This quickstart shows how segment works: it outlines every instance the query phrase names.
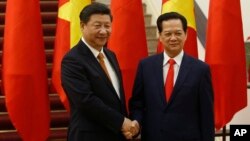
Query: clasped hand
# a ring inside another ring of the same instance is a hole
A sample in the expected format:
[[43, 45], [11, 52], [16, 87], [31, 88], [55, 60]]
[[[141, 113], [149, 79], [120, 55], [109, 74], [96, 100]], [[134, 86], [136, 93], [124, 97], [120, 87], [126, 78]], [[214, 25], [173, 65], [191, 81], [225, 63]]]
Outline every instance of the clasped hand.
[[125, 117], [122, 127], [122, 131], [123, 135], [127, 138], [125, 139], [132, 139], [133, 137], [134, 136], [138, 134], [140, 129], [139, 124], [136, 120], [131, 121], [131, 120]]

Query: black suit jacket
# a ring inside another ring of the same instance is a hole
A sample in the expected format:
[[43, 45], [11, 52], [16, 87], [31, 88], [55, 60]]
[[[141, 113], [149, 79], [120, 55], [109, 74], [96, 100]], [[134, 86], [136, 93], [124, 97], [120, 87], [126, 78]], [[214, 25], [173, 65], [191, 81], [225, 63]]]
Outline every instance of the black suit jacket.
[[163, 70], [163, 54], [159, 54], [142, 60], [138, 66], [138, 70], [134, 85], [132, 97], [130, 100], [130, 106], [131, 118], [138, 120], [142, 127], [142, 140], [145, 141], [214, 141], [214, 125], [213, 102], [213, 94], [209, 66], [203, 62], [184, 54], [179, 71], [178, 77], [175, 84], [172, 95], [168, 103], [167, 101], [166, 103], [164, 91]]
[[127, 115], [126, 110], [123, 86], [122, 85], [122, 79], [118, 63], [116, 57], [114, 53], [105, 48], [104, 47], [104, 52], [109, 60], [117, 75], [119, 81], [120, 87], [120, 99], [118, 96], [114, 88], [105, 73], [102, 69], [99, 63], [87, 46], [80, 40], [78, 44], [69, 51], [64, 57], [62, 61], [61, 71], [62, 85], [66, 93], [70, 103], [70, 122], [68, 132], [68, 141], [118, 141], [125, 140], [121, 133], [121, 129], [124, 118]]

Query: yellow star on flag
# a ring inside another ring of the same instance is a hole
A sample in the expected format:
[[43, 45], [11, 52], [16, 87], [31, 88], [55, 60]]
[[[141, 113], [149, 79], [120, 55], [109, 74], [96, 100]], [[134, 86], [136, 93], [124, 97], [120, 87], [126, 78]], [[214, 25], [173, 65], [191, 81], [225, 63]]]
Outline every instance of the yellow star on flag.
[[80, 22], [79, 15], [82, 9], [87, 5], [91, 3], [91, 0], [69, 0], [68, 2], [59, 7], [58, 13], [58, 17], [65, 20], [70, 22], [70, 48], [72, 48], [78, 42], [80, 37], [82, 36], [80, 30]]

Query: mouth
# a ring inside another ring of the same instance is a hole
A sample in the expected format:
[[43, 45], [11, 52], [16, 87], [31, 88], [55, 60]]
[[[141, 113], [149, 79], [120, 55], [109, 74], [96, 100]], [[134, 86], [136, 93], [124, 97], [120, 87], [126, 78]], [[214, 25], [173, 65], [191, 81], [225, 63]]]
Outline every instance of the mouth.
[[175, 47], [179, 45], [177, 44], [168, 44], [172, 47]]
[[107, 37], [97, 37], [97, 38], [102, 40], [107, 39]]

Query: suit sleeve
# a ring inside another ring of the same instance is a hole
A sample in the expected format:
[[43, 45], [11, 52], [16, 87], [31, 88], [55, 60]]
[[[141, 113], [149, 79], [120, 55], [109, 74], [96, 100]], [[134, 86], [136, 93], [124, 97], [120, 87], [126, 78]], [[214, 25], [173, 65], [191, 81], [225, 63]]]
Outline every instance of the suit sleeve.
[[124, 117], [122, 114], [113, 109], [108, 106], [98, 97], [94, 94], [93, 95], [92, 87], [89, 82], [87, 73], [82, 67], [76, 59], [72, 57], [67, 57], [63, 59], [62, 64], [62, 75], [61, 73], [62, 79], [62, 85], [71, 103], [71, 106], [73, 106], [80, 112], [86, 116], [90, 119], [95, 121], [100, 124], [117, 133], [120, 132], [123, 123]]
[[143, 76], [143, 71], [142, 62], [140, 62], [138, 66], [136, 75], [133, 88], [131, 100], [130, 98], [129, 102], [129, 106], [130, 118], [134, 120], [137, 120], [141, 126], [141, 124], [143, 115], [144, 107], [144, 103], [143, 99], [144, 95]]
[[214, 141], [215, 130], [214, 125], [214, 111], [213, 92], [211, 79], [211, 75], [209, 67], [207, 67], [203, 76], [202, 77], [200, 85], [200, 90], [199, 88], [200, 94], [200, 112], [201, 122], [201, 133], [202, 141]]

